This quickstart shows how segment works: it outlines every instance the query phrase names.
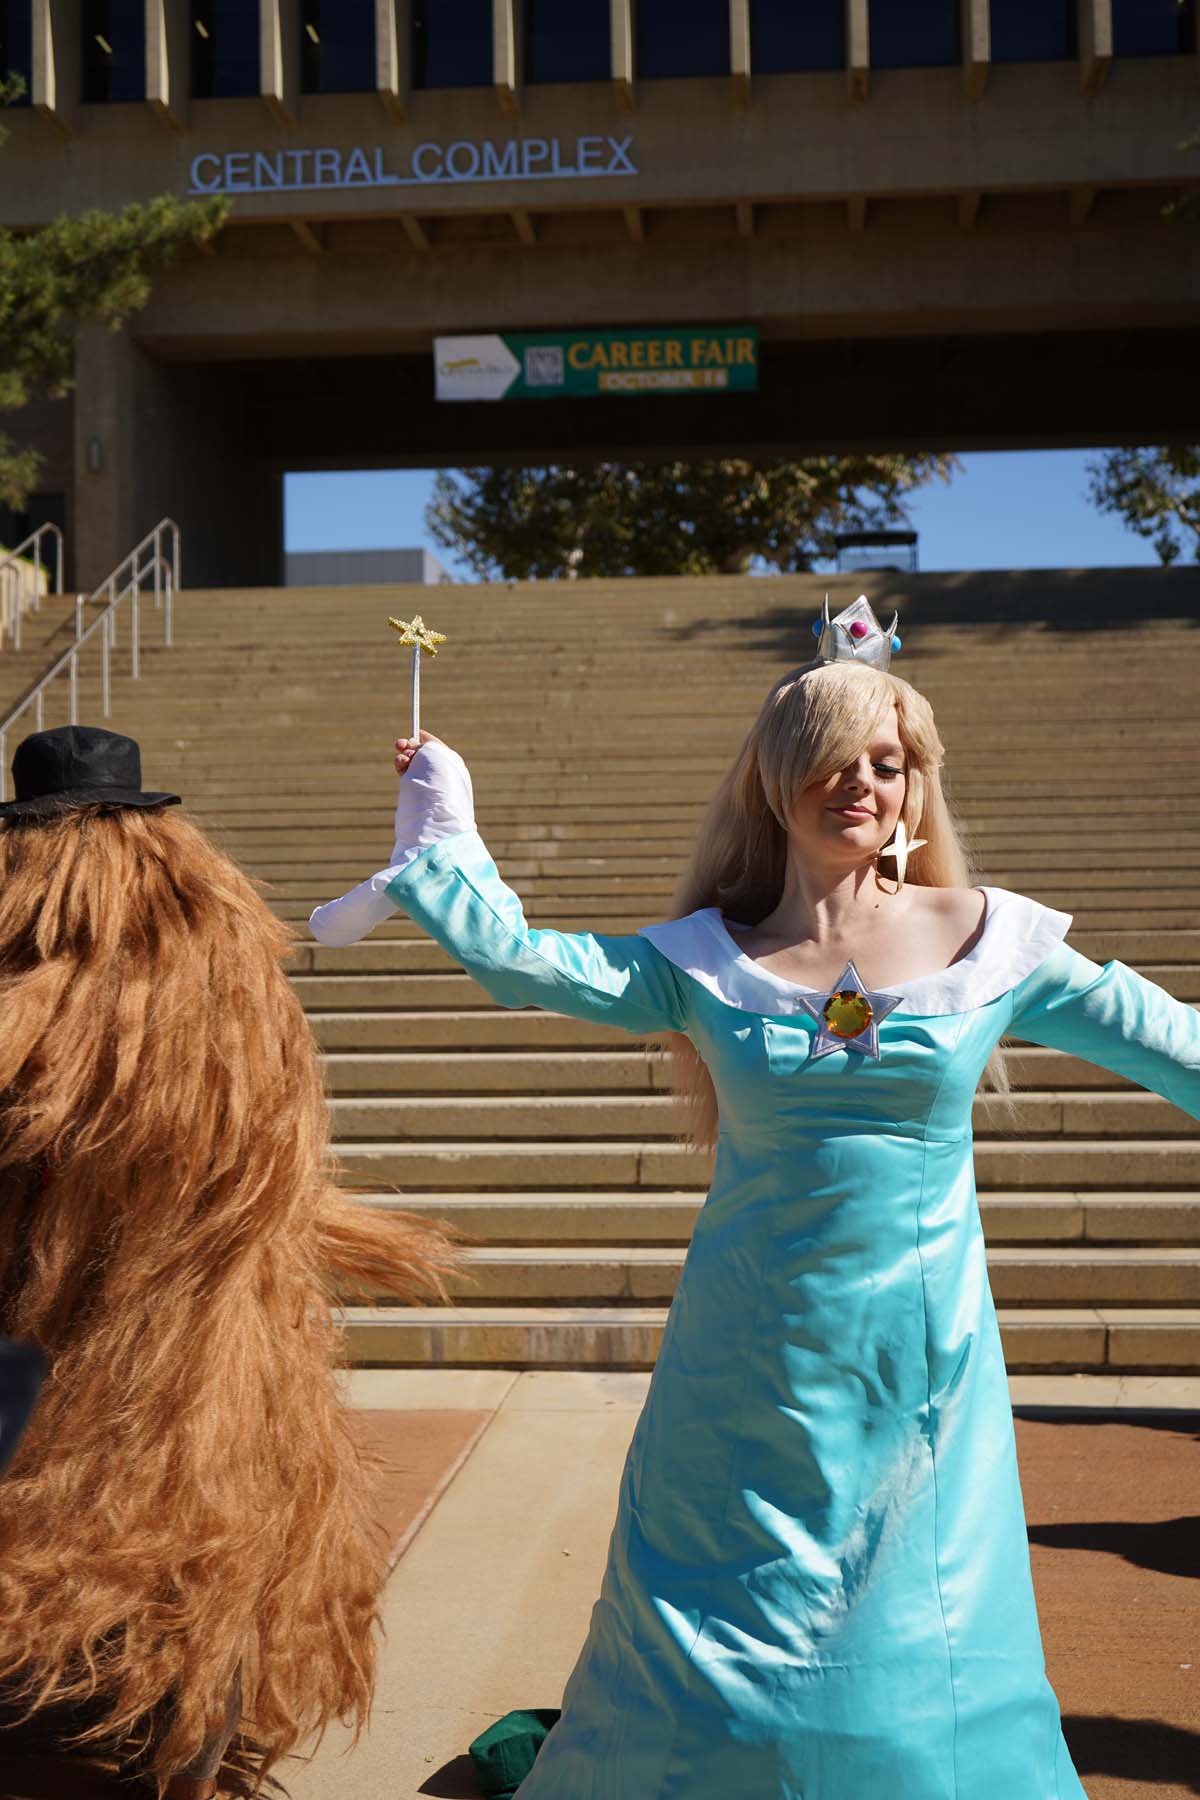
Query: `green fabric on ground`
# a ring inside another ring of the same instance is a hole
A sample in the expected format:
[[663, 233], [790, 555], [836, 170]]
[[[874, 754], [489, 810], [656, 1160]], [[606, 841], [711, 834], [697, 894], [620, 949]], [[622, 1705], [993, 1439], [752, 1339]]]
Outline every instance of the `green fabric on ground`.
[[530, 1771], [540, 1748], [551, 1728], [561, 1715], [558, 1709], [518, 1709], [504, 1715], [469, 1745], [469, 1753], [481, 1793], [491, 1800], [511, 1800], [520, 1784]]

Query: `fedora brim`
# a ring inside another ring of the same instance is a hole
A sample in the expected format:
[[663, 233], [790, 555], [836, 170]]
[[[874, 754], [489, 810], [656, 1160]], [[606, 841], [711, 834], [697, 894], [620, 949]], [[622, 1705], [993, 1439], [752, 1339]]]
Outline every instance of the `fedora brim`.
[[50, 818], [88, 807], [147, 810], [182, 803], [181, 795], [168, 793], [148, 792], [114, 787], [77, 789], [0, 803], [0, 817], [35, 818]]

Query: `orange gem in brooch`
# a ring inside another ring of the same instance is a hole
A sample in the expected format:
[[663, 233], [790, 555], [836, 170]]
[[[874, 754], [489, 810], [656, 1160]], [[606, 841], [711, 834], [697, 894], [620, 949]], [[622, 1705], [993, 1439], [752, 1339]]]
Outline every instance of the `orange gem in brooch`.
[[844, 1039], [856, 1037], [869, 1026], [875, 1014], [865, 995], [852, 989], [836, 990], [830, 995], [822, 1009], [822, 1015], [829, 1030], [838, 1037]]

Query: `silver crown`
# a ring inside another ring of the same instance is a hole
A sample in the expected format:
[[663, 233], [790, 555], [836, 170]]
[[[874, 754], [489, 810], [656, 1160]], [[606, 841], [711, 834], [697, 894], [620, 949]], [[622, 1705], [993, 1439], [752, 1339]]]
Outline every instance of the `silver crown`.
[[847, 660], [865, 664], [883, 670], [889, 669], [891, 654], [901, 648], [901, 640], [896, 634], [897, 612], [886, 631], [880, 624], [865, 595], [861, 595], [831, 620], [829, 612], [829, 599], [826, 593], [819, 620], [814, 621], [813, 632], [818, 638], [818, 656], [827, 661]]

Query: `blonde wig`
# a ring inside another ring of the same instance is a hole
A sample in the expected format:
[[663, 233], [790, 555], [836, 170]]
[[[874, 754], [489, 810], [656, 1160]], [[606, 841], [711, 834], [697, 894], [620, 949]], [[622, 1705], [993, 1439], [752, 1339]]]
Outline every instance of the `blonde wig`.
[[457, 1259], [447, 1236], [403, 1214], [377, 1215], [334, 1186], [321, 1074], [309, 1026], [282, 966], [292, 939], [247, 878], [179, 813], [90, 808], [44, 823], [5, 821], [0, 845], [0, 1333], [39, 1344], [50, 1366], [39, 1404], [0, 1491], [0, 1689], [35, 1721], [47, 1708], [85, 1709], [88, 1744], [142, 1742], [146, 1767], [161, 1789], [220, 1728], [240, 1669], [252, 1787], [300, 1741], [338, 1717], [362, 1725], [370, 1703], [384, 1546], [372, 1514], [373, 1468], [337, 1390], [335, 1294], [445, 1295], [441, 1273]]
[[[944, 796], [939, 772], [945, 755], [928, 701], [901, 677], [865, 665], [816, 660], [791, 671], [774, 685], [707, 808], [688, 864], [672, 896], [672, 918], [715, 904], [733, 924], [757, 925], [775, 909], [783, 893], [788, 853], [787, 822], [801, 790], [846, 768], [867, 747], [894, 702], [906, 758], [906, 790], [901, 814], [908, 837], [927, 840], [908, 857], [906, 881], [926, 886], [965, 886], [976, 882], [972, 857]], [[672, 1083], [683, 1104], [687, 1137], [699, 1148], [712, 1148], [718, 1129], [716, 1097], [708, 1070], [688, 1038], [666, 1033], [656, 1040], [669, 1054]], [[983, 1079], [1004, 1104], [1010, 1085], [999, 1051], [991, 1056]]]

